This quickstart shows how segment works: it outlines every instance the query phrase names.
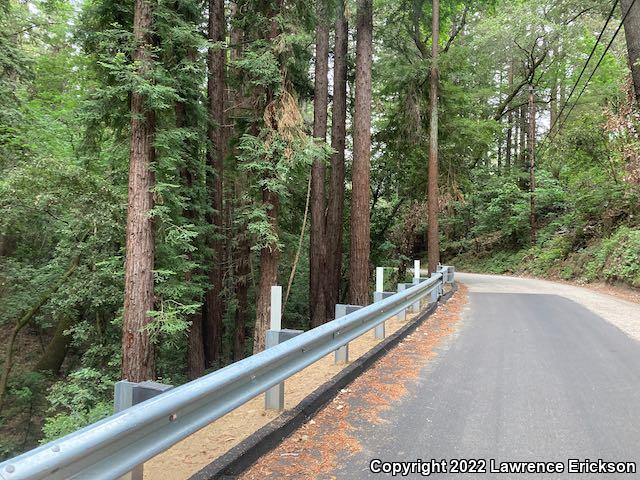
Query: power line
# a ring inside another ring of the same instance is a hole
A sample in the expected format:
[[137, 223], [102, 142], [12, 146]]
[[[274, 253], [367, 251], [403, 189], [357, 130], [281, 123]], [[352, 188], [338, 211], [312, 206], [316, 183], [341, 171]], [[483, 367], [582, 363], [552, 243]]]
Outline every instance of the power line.
[[[605, 57], [608, 52], [613, 44], [623, 25], [631, 9], [635, 5], [636, 0], [634, 0], [624, 16], [620, 24], [615, 32], [613, 36], [591, 74], [584, 85], [576, 100], [567, 114], [567, 117], [565, 117], [565, 122], [568, 117], [571, 113], [577, 104], [582, 95], [585, 91]], [[561, 125], [565, 124], [563, 122]]]
[[[595, 67], [594, 68], [575, 101], [568, 112], [564, 119], [561, 123], [556, 133], [553, 133], [551, 128], [545, 140], [552, 140], [556, 136], [558, 131], [563, 127], [572, 112], [594, 76], [598, 68], [599, 68], [622, 28], [626, 19], [634, 6], [637, 0], [633, 0], [623, 17], [621, 21]], [[540, 154], [544, 153], [548, 147], [544, 147], [546, 148], [540, 152]], [[569, 102], [565, 102], [565, 106]]]
[[615, 0], [605, 23], [599, 34], [595, 43], [584, 65], [567, 98], [561, 108], [559, 113], [550, 128], [549, 132], [552, 132], [559, 118], [562, 118], [562, 113], [571, 99], [576, 89], [597, 49], [598, 45], [602, 39], [605, 32], [615, 12], [615, 10], [620, 0]]

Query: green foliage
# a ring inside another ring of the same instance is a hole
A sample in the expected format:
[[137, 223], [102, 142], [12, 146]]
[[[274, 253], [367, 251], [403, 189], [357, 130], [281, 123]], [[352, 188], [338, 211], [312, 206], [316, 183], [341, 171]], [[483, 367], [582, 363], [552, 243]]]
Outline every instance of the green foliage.
[[50, 404], [50, 411], [52, 415], [46, 419], [43, 429], [44, 436], [41, 443], [45, 443], [70, 433], [90, 423], [97, 421], [113, 412], [112, 402], [114, 379], [105, 376], [102, 372], [88, 368], [83, 368], [72, 373], [62, 382], [58, 382], [52, 386], [47, 397]]
[[[271, 12], [274, 2], [240, 0], [234, 3], [240, 14], [226, 17], [230, 43], [206, 41], [204, 4], [191, 0], [154, 2], [152, 60], [143, 74], [133, 60], [133, 0], [25, 1], [0, 0], [0, 328], [6, 329], [67, 270], [70, 259], [79, 256], [78, 270], [49, 300], [21, 336], [47, 339], [61, 313], [73, 317], [70, 348], [60, 377], [47, 377], [31, 372], [38, 348], [21, 357], [11, 379], [7, 409], [0, 420], [0, 455], [9, 455], [40, 440], [38, 417], [29, 422], [25, 441], [18, 425], [32, 410], [44, 413], [44, 441], [63, 435], [111, 413], [111, 389], [120, 372], [131, 92], [143, 93], [156, 118], [153, 219], [155, 238], [153, 322], [148, 327], [156, 347], [158, 376], [170, 384], [186, 382], [188, 333], [210, 285], [209, 265], [223, 265], [224, 340], [221, 366], [231, 361], [237, 308], [237, 252], [240, 234], [248, 233], [252, 251], [249, 260], [247, 338], [251, 338], [260, 250], [266, 246], [280, 249], [279, 282], [285, 284], [292, 269], [301, 232], [310, 165], [317, 159], [328, 161], [332, 149], [311, 140], [315, 13], [312, 2], [286, 1], [281, 11]], [[567, 94], [611, 5], [598, 0], [442, 1], [439, 133], [442, 258], [463, 270], [529, 274], [621, 282], [640, 287], [640, 251], [637, 129], [624, 90], [628, 70], [622, 40], [616, 42], [577, 107], [552, 141], [539, 142], [535, 191], [538, 232], [536, 245], [530, 245], [530, 202], [528, 170], [522, 155], [506, 168], [503, 148], [498, 168], [498, 143], [504, 146], [509, 114], [497, 110], [514, 86], [526, 81], [532, 57], [542, 59], [533, 77], [539, 108], [539, 138], [547, 123], [551, 89], [559, 83]], [[386, 289], [405, 279], [407, 265], [424, 251], [427, 212], [425, 202], [430, 123], [431, 1], [375, 1], [371, 202], [372, 264], [399, 268], [387, 278]], [[207, 48], [227, 53], [227, 98], [225, 105], [224, 210], [212, 212], [212, 160], [207, 158], [209, 122], [206, 115]], [[286, 326], [308, 329], [309, 250], [303, 247], [285, 313]], [[347, 183], [343, 252], [348, 252], [350, 148], [347, 138]], [[349, 113], [353, 108], [354, 42], [351, 38], [348, 63]], [[279, 221], [272, 225], [263, 195], [278, 195]], [[525, 86], [509, 102], [515, 113], [527, 101]], [[212, 250], [213, 239], [224, 243], [224, 258], [217, 258]], [[223, 216], [224, 228], [217, 230], [210, 225], [214, 212]], [[355, 4], [347, 2], [349, 24], [355, 25]], [[264, 35], [276, 26], [279, 34], [267, 42]]]
[[640, 288], [640, 230], [622, 226], [611, 236], [602, 240], [599, 246], [594, 250], [591, 261], [586, 264], [584, 276], [590, 280], [602, 280], [625, 283]]

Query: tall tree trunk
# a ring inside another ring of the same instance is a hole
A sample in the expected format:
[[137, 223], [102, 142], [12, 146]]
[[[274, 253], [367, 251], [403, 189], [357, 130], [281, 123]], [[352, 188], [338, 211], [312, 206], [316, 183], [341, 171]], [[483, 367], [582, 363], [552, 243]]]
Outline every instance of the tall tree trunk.
[[[154, 347], [146, 327], [153, 320], [147, 313], [153, 309], [154, 301], [153, 269], [154, 265], [154, 228], [150, 212], [154, 205], [152, 190], [155, 184], [154, 174], [151, 167], [155, 157], [154, 141], [155, 131], [155, 114], [146, 104], [144, 95], [135, 91], [131, 93], [131, 105], [130, 163], [129, 168], [125, 274], [125, 290], [122, 345], [122, 378], [134, 382], [155, 379], [155, 356]], [[150, 50], [152, 30], [152, 3], [148, 0], [136, 0], [135, 5], [133, 30], [136, 46], [132, 57], [138, 69], [137, 74], [143, 77], [148, 75], [152, 67], [152, 59]]]
[[[256, 320], [254, 332], [253, 354], [265, 350], [265, 337], [270, 321], [270, 306], [271, 289], [277, 282], [279, 255], [277, 240], [274, 240], [260, 249], [260, 275], [256, 303]], [[279, 209], [280, 201], [278, 193], [270, 190], [266, 186], [262, 186], [262, 204], [265, 209], [269, 226], [277, 239]], [[277, 0], [272, 3], [268, 3], [267, 14], [271, 24], [266, 36], [267, 42], [274, 42], [280, 32], [280, 28], [277, 16], [281, 9], [283, 0]], [[265, 97], [266, 104], [262, 107], [269, 105], [274, 100], [274, 92], [267, 89]], [[265, 161], [278, 161], [275, 159], [268, 159]]]
[[191, 324], [189, 328], [187, 351], [187, 377], [191, 380], [201, 377], [205, 371], [205, 360], [203, 340], [203, 319], [201, 310], [190, 316]]
[[[500, 125], [500, 133], [498, 136], [498, 140], [497, 163], [497, 169], [499, 173], [502, 169], [503, 151], [503, 136], [502, 134], [503, 130], [502, 128], [503, 120], [501, 117], [498, 121]], [[502, 69], [500, 69], [499, 78], [499, 98], [501, 102], [502, 96], [502, 89], [504, 77]]]
[[346, 131], [347, 95], [347, 63], [348, 41], [348, 26], [345, 14], [344, 0], [338, 0], [337, 13], [335, 25], [335, 39], [334, 56], [332, 126], [331, 145], [334, 152], [331, 158], [331, 172], [329, 184], [328, 204], [326, 228], [327, 253], [326, 312], [329, 319], [333, 319], [335, 306], [339, 299], [342, 264], [342, 247], [345, 177], [345, 153]]
[[357, 34], [356, 57], [355, 101], [353, 136], [352, 192], [350, 224], [351, 239], [350, 244], [349, 285], [350, 303], [360, 305], [367, 305], [369, 301], [369, 273], [370, 237], [370, 160], [371, 138], [371, 89], [372, 45], [373, 23], [372, 0], [357, 0]]
[[[513, 120], [513, 110], [510, 109], [507, 118], [507, 127], [506, 150], [505, 164], [507, 172], [509, 172], [511, 168], [513, 151], [513, 133], [514, 129]], [[508, 80], [508, 88], [510, 92], [513, 88], [514, 71], [513, 59], [509, 63]]]
[[[246, 223], [242, 220], [237, 229], [235, 246], [233, 250], [234, 286], [236, 305], [234, 324], [234, 335], [233, 356], [235, 362], [245, 357], [246, 351], [246, 327], [248, 318], [249, 306], [248, 297], [251, 273], [251, 245]], [[230, 37], [232, 46], [230, 54], [233, 63], [240, 58], [242, 50], [243, 30], [236, 26], [232, 26]], [[246, 187], [242, 175], [236, 175], [234, 198], [240, 202]], [[241, 103], [243, 96], [239, 87], [233, 91], [233, 110], [240, 110], [236, 107]], [[236, 2], [231, 2], [231, 16], [236, 20], [240, 14]]]
[[[313, 163], [311, 177], [312, 181], [311, 192], [310, 270], [309, 293], [310, 304], [311, 324], [312, 328], [318, 326], [327, 321], [325, 296], [326, 290], [326, 273], [325, 208], [325, 163], [324, 158], [316, 158]], [[316, 0], [316, 44], [313, 136], [322, 146], [326, 142], [327, 124], [328, 82], [328, 57], [329, 29], [327, 23], [327, 9], [326, 0]]]
[[512, 161], [512, 166], [516, 166], [519, 156], [520, 148], [519, 138], [520, 140], [520, 132], [519, 109], [514, 112], [513, 122], [514, 124], [514, 134], [513, 139], [514, 147]]
[[[190, 323], [188, 334], [187, 351], [187, 377], [191, 380], [198, 378], [204, 374], [205, 368], [203, 329], [203, 317], [201, 309], [189, 317]], [[185, 141], [184, 150], [185, 164], [181, 172], [182, 182], [187, 188], [189, 192], [193, 192], [197, 184], [197, 180], [193, 170], [192, 159], [196, 161], [200, 158], [198, 155], [199, 145], [192, 145], [190, 141]], [[194, 126], [189, 123], [186, 102], [176, 102], [175, 111], [176, 127], [180, 129]], [[198, 223], [197, 211], [193, 208], [198, 199], [191, 195], [183, 215], [194, 223]], [[189, 271], [185, 275], [185, 283], [193, 282], [193, 272]], [[195, 61], [195, 52], [189, 51], [188, 56], [190, 60]], [[192, 260], [192, 254], [187, 252], [187, 257]]]
[[[550, 113], [550, 127], [556, 128], [553, 126], [557, 124], [558, 104], [558, 76], [556, 72], [553, 72], [552, 77], [550, 91], [550, 105], [549, 109]], [[554, 57], [558, 56], [554, 52]], [[558, 60], [555, 57], [554, 60]], [[553, 132], [549, 132], [550, 134]]]
[[429, 272], [436, 272], [440, 260], [439, 241], [439, 231], [438, 216], [439, 212], [438, 163], [438, 112], [439, 78], [438, 58], [439, 50], [439, 18], [440, 12], [439, 0], [432, 0], [432, 58], [430, 78], [430, 140], [428, 174], [428, 264]]
[[[207, 158], [211, 173], [208, 183], [212, 211], [210, 222], [213, 228], [213, 237], [209, 240], [213, 258], [209, 268], [208, 276], [210, 286], [206, 294], [206, 302], [204, 328], [205, 342], [205, 353], [208, 365], [220, 363], [222, 349], [223, 305], [222, 293], [223, 289], [223, 271], [222, 264], [224, 256], [223, 225], [223, 160], [225, 152], [224, 108], [225, 90], [225, 51], [219, 44], [208, 50], [208, 138], [209, 142]], [[225, 40], [224, 0], [209, 0], [209, 10], [208, 33], [209, 41], [219, 43]]]
[[246, 336], [245, 332], [248, 315], [248, 295], [250, 272], [250, 256], [251, 254], [249, 237], [246, 224], [242, 224], [237, 235], [237, 250], [235, 270], [235, 292], [237, 305], [235, 315], [234, 356], [235, 361], [244, 358], [246, 349]]
[[640, 14], [640, 2], [634, 2], [634, 0], [620, 0], [623, 17], [627, 15], [624, 22], [625, 33], [628, 55], [629, 64], [631, 69], [635, 95], [636, 103], [640, 105]]
[[[256, 322], [254, 332], [254, 341], [253, 350], [254, 354], [264, 350], [265, 346], [265, 336], [270, 324], [270, 308], [271, 286], [276, 285], [279, 256], [279, 252], [277, 242], [273, 243], [262, 248], [260, 254], [260, 275], [256, 305]], [[264, 188], [262, 193], [263, 199], [263, 204], [267, 209], [267, 215], [270, 226], [274, 231], [277, 230], [279, 203], [279, 199], [278, 194]]]
[[534, 90], [534, 86], [530, 84], [529, 87], [529, 109], [530, 113], [529, 124], [529, 137], [528, 142], [529, 164], [529, 183], [530, 205], [530, 224], [531, 244], [535, 246], [537, 233], [536, 218], [536, 204], [535, 191], [536, 187], [535, 178], [535, 158], [536, 136], [536, 108]]
[[520, 145], [520, 149], [518, 159], [518, 171], [525, 170], [527, 151], [526, 141], [527, 135], [527, 120], [526, 105], [522, 105], [520, 109], [520, 139], [519, 143]]

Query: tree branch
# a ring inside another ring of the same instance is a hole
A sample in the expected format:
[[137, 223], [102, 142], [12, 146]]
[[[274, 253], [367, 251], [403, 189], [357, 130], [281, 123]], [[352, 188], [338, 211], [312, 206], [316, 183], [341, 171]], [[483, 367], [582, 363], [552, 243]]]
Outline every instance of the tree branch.
[[443, 53], [447, 53], [449, 49], [458, 35], [464, 28], [466, 24], [467, 15], [469, 10], [469, 5], [465, 4], [461, 19], [458, 25], [454, 25], [454, 26], [449, 38], [443, 50]]

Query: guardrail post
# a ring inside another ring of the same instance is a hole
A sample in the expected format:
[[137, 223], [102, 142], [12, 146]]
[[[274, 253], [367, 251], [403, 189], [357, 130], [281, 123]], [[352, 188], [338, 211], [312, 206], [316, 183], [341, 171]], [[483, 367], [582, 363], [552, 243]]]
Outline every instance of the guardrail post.
[[[123, 380], [115, 383], [114, 388], [114, 413], [120, 412], [132, 406], [154, 397], [172, 388], [172, 385], [167, 385], [151, 381], [147, 381], [138, 383], [131, 382]], [[143, 480], [143, 463], [136, 466], [133, 470], [122, 476], [119, 480]]]
[[[271, 286], [270, 329], [266, 332], [265, 345], [266, 349], [273, 347], [304, 332], [300, 330], [282, 329], [282, 286]], [[280, 411], [284, 409], [284, 381], [265, 391], [265, 409], [270, 410], [276, 410]]]
[[[448, 275], [448, 270], [444, 269], [440, 271], [441, 275], [441, 280], [438, 284], [438, 298], [440, 298], [444, 293], [444, 285], [447, 279]], [[436, 275], [437, 274], [432, 274], [432, 277]]]
[[453, 284], [454, 283], [455, 271], [455, 267], [453, 266], [447, 266], [448, 270], [447, 283]]
[[[343, 317], [359, 309], [363, 308], [362, 306], [342, 304], [335, 304], [335, 319]], [[348, 363], [349, 359], [349, 343], [335, 350], [334, 363], [337, 364], [344, 364]]]
[[[438, 282], [437, 286], [436, 286], [431, 290], [431, 294], [430, 303], [437, 303], [441, 295], [441, 292], [442, 282]], [[434, 273], [430, 275], [432, 278], [438, 274]]]
[[[400, 292], [405, 290], [413, 284], [399, 283], [397, 287], [397, 291]], [[398, 313], [397, 317], [399, 321], [406, 321], [406, 309], [404, 309]]]
[[[284, 409], [284, 381], [283, 381], [267, 390], [265, 393], [265, 410], [275, 410], [280, 411]], [[270, 330], [266, 331], [265, 346], [266, 349], [276, 346], [294, 337], [303, 333], [303, 330], [283, 329], [281, 330]]]

